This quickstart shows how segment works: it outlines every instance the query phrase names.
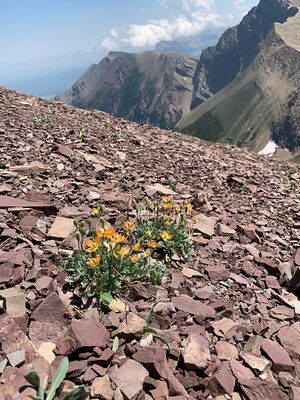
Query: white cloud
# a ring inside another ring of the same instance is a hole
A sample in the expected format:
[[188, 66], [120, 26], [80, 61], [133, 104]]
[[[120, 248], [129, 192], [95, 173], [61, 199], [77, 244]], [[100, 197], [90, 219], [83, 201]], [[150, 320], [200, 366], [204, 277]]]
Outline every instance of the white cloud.
[[182, 5], [185, 10], [189, 10], [192, 8], [200, 8], [206, 10], [208, 10], [214, 8], [215, 4], [214, 0], [182, 0]]
[[200, 11], [195, 11], [188, 17], [182, 15], [171, 21], [167, 19], [155, 20], [149, 21], [149, 23], [141, 25], [133, 24], [128, 28], [128, 38], [121, 40], [132, 47], [138, 48], [141, 47], [149, 47], [154, 46], [161, 40], [172, 40], [181, 37], [191, 36], [200, 32], [209, 26], [222, 26], [222, 18], [217, 14], [213, 12], [205, 13], [205, 14]]
[[117, 48], [118, 46], [117, 42], [112, 38], [111, 37], [107, 37], [103, 39], [100, 45], [100, 47], [101, 47], [107, 50], [113, 50]]
[[118, 37], [118, 33], [117, 29], [113, 28], [110, 30], [110, 33], [113, 38], [117, 38]]
[[249, 8], [249, 5], [247, 4], [247, 0], [234, 0], [233, 3], [236, 8], [242, 13], [244, 14]]

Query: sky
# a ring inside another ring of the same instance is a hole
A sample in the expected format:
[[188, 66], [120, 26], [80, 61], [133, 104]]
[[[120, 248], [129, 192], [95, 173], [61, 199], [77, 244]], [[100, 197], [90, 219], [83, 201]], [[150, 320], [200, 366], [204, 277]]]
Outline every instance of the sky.
[[258, 0], [50, 0], [0, 0], [0, 74], [14, 74], [18, 65], [20, 71], [35, 63], [43, 65], [60, 63], [62, 58], [69, 57], [70, 63], [89, 63], [89, 58], [105, 55], [109, 50], [122, 50], [136, 52], [146, 49], [152, 49], [159, 40], [170, 40], [198, 33], [210, 28], [233, 25], [239, 21], [245, 13], [258, 3]]

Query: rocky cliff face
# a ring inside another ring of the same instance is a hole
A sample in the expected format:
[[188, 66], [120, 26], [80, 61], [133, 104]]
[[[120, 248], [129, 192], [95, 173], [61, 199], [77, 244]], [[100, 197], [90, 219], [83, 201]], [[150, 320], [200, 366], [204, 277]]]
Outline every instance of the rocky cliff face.
[[172, 53], [164, 54], [156, 52], [147, 52], [140, 54], [131, 54], [119, 52], [112, 52], [97, 65], [93, 65], [73, 87], [62, 95], [55, 98], [55, 99], [80, 107], [97, 109], [108, 112], [114, 116], [127, 118], [137, 122], [149, 123], [165, 128], [173, 128], [178, 120], [190, 110], [193, 86], [193, 78], [197, 63], [195, 60], [186, 56]]
[[[178, 123], [178, 128], [183, 131], [213, 141], [229, 142], [239, 146], [247, 146], [259, 151], [271, 140], [281, 147], [298, 154], [300, 147], [300, 15], [298, 9], [300, 2], [293, 1], [287, 9], [283, 8], [283, 15], [291, 15], [283, 22], [274, 22], [265, 38], [260, 44], [258, 53], [249, 66], [235, 79], [216, 94], [200, 105]], [[257, 10], [261, 10], [268, 2], [263, 0]], [[248, 64], [250, 58], [244, 63]], [[277, 4], [282, 6], [282, 2]]]
[[253, 8], [243, 19], [240, 24], [227, 30], [221, 37], [217, 45], [209, 48], [203, 51], [198, 64], [194, 79], [194, 90], [191, 108], [193, 109], [223, 88], [231, 82], [252, 63], [259, 51], [261, 44], [266, 37], [275, 22], [284, 22], [287, 18], [295, 13], [294, 8], [290, 8], [290, 1], [286, 0], [261, 0], [258, 6]]

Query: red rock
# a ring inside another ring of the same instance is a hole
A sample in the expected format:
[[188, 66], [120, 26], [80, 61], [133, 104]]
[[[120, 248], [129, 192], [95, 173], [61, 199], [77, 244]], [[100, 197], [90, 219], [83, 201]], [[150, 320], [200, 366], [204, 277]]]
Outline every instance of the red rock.
[[70, 325], [70, 329], [76, 341], [77, 347], [78, 349], [86, 347], [103, 347], [107, 345], [110, 337], [109, 333], [105, 327], [100, 322], [93, 320], [72, 320]]
[[291, 389], [291, 399], [294, 400], [300, 400], [300, 387], [293, 386]]
[[128, 400], [135, 399], [143, 389], [143, 385], [146, 377], [149, 375], [147, 370], [139, 363], [133, 360], [129, 360], [124, 364], [117, 370], [113, 369], [109, 375], [111, 379], [126, 397]]
[[55, 144], [53, 148], [53, 150], [58, 152], [60, 154], [68, 158], [72, 158], [74, 156], [74, 152], [73, 151], [70, 147], [60, 144]]
[[273, 341], [266, 339], [264, 339], [262, 343], [262, 349], [264, 353], [268, 356], [273, 363], [275, 372], [284, 371], [292, 371], [294, 368], [294, 364], [291, 359], [286, 350], [277, 343]]
[[25, 175], [34, 174], [38, 174], [46, 171], [47, 167], [45, 165], [38, 161], [35, 161], [22, 165], [11, 166], [9, 169], [10, 171], [18, 173]]
[[288, 320], [294, 318], [295, 314], [294, 310], [292, 308], [284, 306], [279, 306], [272, 308], [270, 311], [270, 316], [271, 316], [279, 320], [283, 320], [281, 321]]
[[244, 395], [250, 400], [289, 400], [289, 398], [282, 390], [279, 385], [265, 381], [256, 378], [254, 379], [246, 380], [241, 383], [241, 388]]
[[28, 335], [33, 344], [38, 348], [43, 342], [51, 342], [57, 344], [61, 338], [70, 334], [67, 327], [65, 325], [58, 322], [37, 321], [33, 321], [30, 323]]
[[190, 297], [186, 295], [182, 295], [177, 297], [173, 297], [171, 300], [176, 309], [186, 312], [193, 315], [198, 316], [204, 319], [209, 318], [214, 318], [215, 316], [215, 310], [211, 307], [199, 301], [195, 300]]
[[47, 209], [56, 209], [56, 207], [51, 204], [44, 202], [34, 202], [28, 201], [21, 199], [8, 196], [0, 196], [0, 209], [3, 208], [17, 208], [22, 207], [26, 208]]
[[16, 318], [22, 318], [26, 316], [26, 293], [21, 290], [17, 287], [13, 287], [13, 288], [6, 289], [4, 290], [0, 290], [0, 297], [4, 302], [4, 307], [6, 311], [11, 317]]
[[148, 347], [147, 347], [140, 350], [132, 356], [134, 359], [144, 365], [150, 373], [152, 377], [153, 376], [158, 379], [162, 378], [168, 381], [170, 394], [173, 395], [181, 395], [186, 397], [184, 398], [188, 398], [187, 392], [185, 390], [183, 386], [174, 375], [171, 370], [168, 364], [166, 357], [166, 351], [159, 346], [153, 345]]
[[209, 277], [212, 281], [222, 281], [227, 280], [230, 274], [230, 272], [221, 264], [217, 264], [213, 265], [205, 267], [206, 272], [208, 273]]
[[235, 360], [231, 360], [230, 362], [230, 366], [232, 371], [234, 375], [238, 381], [239, 382], [246, 379], [247, 380], [254, 378], [255, 378], [255, 376], [252, 371], [248, 368], [246, 367], [238, 361]]
[[33, 261], [31, 253], [29, 249], [23, 249], [18, 251], [12, 252], [8, 252], [0, 251], [0, 263], [12, 263], [12, 264], [20, 266], [25, 265], [30, 267], [32, 265]]
[[297, 322], [293, 324], [294, 325], [284, 327], [277, 333], [277, 337], [279, 340], [281, 344], [285, 349], [291, 356], [299, 358], [300, 356], [300, 339], [299, 341], [300, 333], [300, 322]]
[[223, 341], [219, 341], [216, 345], [216, 350], [217, 354], [221, 361], [222, 360], [228, 360], [228, 361], [239, 358], [238, 357], [238, 351], [236, 347], [232, 344], [228, 342]]
[[32, 318], [36, 321], [45, 322], [57, 322], [61, 323], [66, 324], [65, 315], [67, 312], [66, 308], [64, 304], [56, 293], [52, 293], [47, 296], [39, 306], [34, 310], [32, 314]]
[[16, 323], [13, 318], [6, 314], [2, 314], [0, 317], [0, 342], [2, 347], [2, 351], [7, 355], [15, 352], [19, 350], [25, 350], [26, 358], [26, 362], [31, 362], [37, 355], [35, 347], [25, 334]]
[[91, 388], [91, 396], [99, 399], [108, 400], [113, 400], [114, 396], [114, 392], [111, 386], [110, 380], [109, 376], [105, 375], [107, 376], [96, 378], [93, 382]]
[[138, 336], [142, 336], [144, 329], [147, 325], [147, 324], [144, 319], [141, 318], [135, 314], [130, 312], [126, 317], [124, 321], [119, 325], [118, 329], [114, 332], [114, 336], [118, 336], [126, 338], [133, 338]]
[[208, 386], [211, 395], [215, 396], [225, 394], [231, 395], [234, 391], [236, 379], [232, 373], [229, 362], [222, 362], [216, 373], [209, 379]]
[[211, 359], [211, 356], [209, 347], [209, 343], [207, 339], [199, 335], [191, 334], [183, 343], [184, 348], [182, 352], [183, 359], [185, 364], [188, 369], [203, 369], [207, 367], [208, 363]]
[[14, 264], [12, 263], [7, 262], [7, 263], [0, 264], [0, 284], [9, 284], [9, 283], [13, 277], [14, 271]]

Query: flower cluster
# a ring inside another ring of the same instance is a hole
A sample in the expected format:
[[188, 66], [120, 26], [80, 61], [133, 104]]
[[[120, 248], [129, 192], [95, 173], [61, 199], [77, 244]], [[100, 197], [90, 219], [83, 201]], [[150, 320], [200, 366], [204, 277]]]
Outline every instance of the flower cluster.
[[167, 262], [175, 252], [180, 256], [187, 256], [190, 252], [192, 246], [190, 241], [187, 221], [192, 209], [189, 204], [176, 204], [171, 196], [163, 198], [161, 202], [148, 200], [137, 210], [135, 219], [128, 219], [123, 222], [122, 228], [118, 231], [104, 221], [104, 210], [101, 206], [93, 210], [94, 214], [99, 218], [99, 225], [91, 234], [87, 234], [81, 224], [76, 236], [78, 240], [79, 249], [63, 263], [63, 267], [68, 273], [67, 281], [71, 284], [79, 286], [83, 295], [88, 296], [96, 296], [100, 301], [103, 293], [115, 294], [128, 285], [138, 281], [151, 282], [158, 285], [161, 281]]

